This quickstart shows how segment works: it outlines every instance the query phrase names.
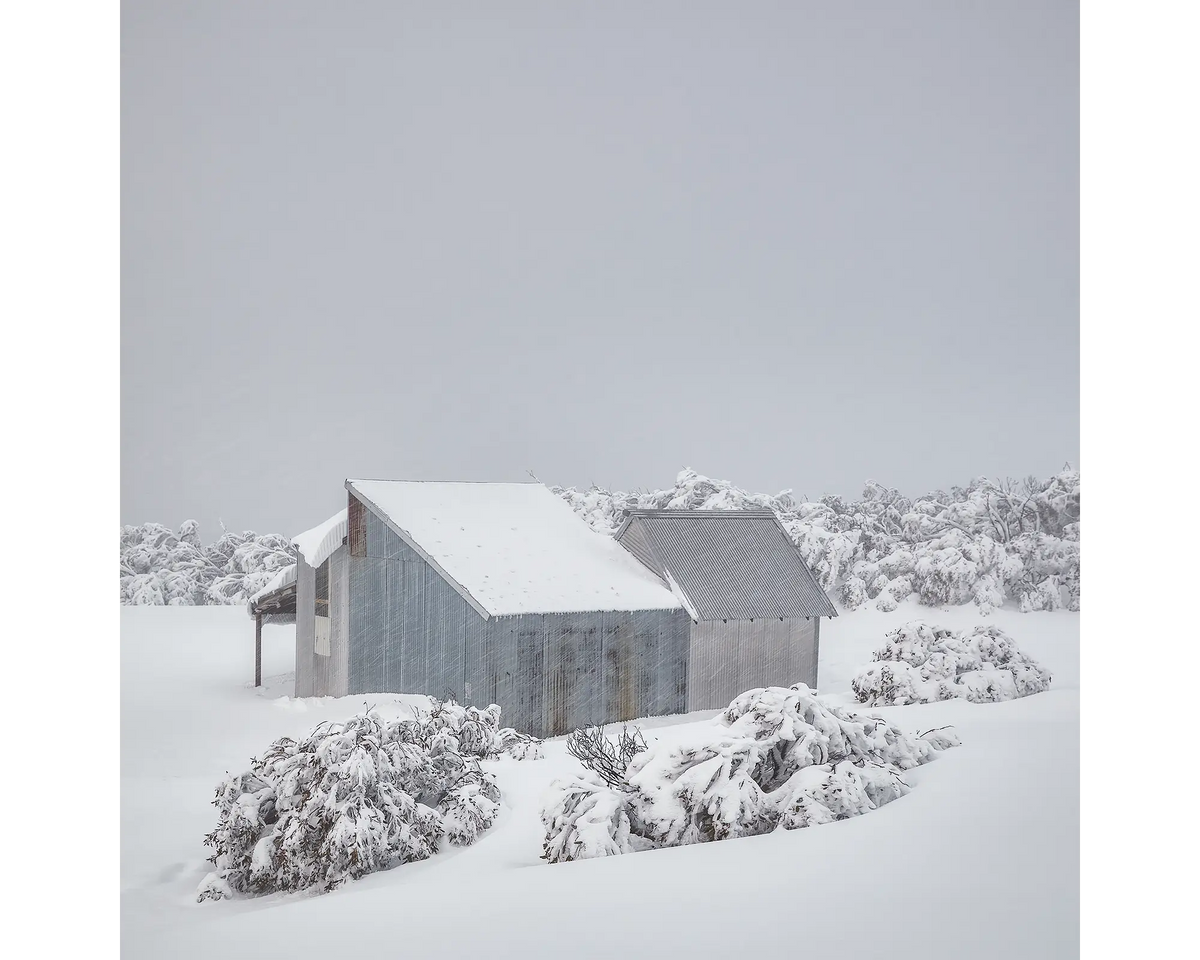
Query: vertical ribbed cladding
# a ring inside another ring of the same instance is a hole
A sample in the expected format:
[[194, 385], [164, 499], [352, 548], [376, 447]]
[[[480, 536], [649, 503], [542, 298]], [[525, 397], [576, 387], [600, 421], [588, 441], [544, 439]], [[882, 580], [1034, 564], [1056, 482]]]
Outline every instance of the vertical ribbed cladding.
[[315, 689], [313, 668], [315, 621], [314, 609], [315, 593], [315, 572], [297, 552], [296, 568], [297, 612], [296, 617], [295, 694], [298, 698], [322, 694]]
[[818, 619], [789, 618], [721, 621], [708, 619], [691, 625], [689, 659], [687, 666], [688, 687], [687, 710], [722, 709], [735, 697], [746, 690], [767, 686], [790, 686], [800, 681], [815, 687], [817, 658], [816, 635]]
[[348, 549], [342, 545], [329, 557], [330, 609], [331, 623], [330, 656], [322, 659], [328, 661], [325, 665], [326, 675], [324, 686], [327, 695], [336, 697], [345, 696], [348, 691]]
[[627, 549], [648, 569], [659, 577], [665, 579], [662, 566], [654, 555], [644, 529], [642, 519], [635, 516], [618, 531], [617, 538], [618, 542]]
[[701, 619], [805, 618], [836, 615], [836, 611], [811, 574], [791, 540], [770, 511], [663, 511], [645, 511], [632, 516], [623, 533], [622, 544], [635, 526], [648, 545], [650, 554], [673, 578]]

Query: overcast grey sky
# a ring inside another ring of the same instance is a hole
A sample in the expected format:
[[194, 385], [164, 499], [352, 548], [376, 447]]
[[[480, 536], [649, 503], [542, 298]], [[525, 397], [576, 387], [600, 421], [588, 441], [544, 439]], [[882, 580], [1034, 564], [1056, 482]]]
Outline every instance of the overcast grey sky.
[[227, 526], [295, 534], [344, 505], [344, 477], [524, 480], [529, 468], [548, 484], [666, 487], [684, 465], [755, 490], [855, 494], [869, 477], [916, 494], [976, 476], [1047, 474], [1078, 458], [1078, 8], [1070, 2], [636, 3], [139, 2], [122, 3], [122, 522], [201, 520], [205, 541]]

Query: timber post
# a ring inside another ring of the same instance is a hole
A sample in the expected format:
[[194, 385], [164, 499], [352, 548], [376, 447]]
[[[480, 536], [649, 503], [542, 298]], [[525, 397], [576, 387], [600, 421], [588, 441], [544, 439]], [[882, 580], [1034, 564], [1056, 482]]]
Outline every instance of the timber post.
[[256, 624], [255, 639], [255, 687], [261, 686], [262, 617], [262, 613], [257, 613], [255, 619]]

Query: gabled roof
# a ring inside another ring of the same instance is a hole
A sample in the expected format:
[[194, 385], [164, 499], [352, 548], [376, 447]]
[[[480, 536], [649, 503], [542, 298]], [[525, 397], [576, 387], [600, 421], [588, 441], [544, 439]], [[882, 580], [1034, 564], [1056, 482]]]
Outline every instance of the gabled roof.
[[615, 535], [616, 540], [681, 595], [694, 620], [718, 620], [836, 616], [836, 611], [772, 510], [667, 510], [633, 511]]
[[369, 480], [347, 480], [346, 488], [417, 552], [484, 616], [617, 610], [677, 609], [682, 605], [669, 589], [610, 537], [593, 531], [564, 501], [539, 483], [494, 483]]

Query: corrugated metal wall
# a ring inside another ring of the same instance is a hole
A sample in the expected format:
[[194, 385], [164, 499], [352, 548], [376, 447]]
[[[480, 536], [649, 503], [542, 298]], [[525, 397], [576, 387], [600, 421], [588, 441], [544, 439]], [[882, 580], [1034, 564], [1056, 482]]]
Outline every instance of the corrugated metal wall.
[[349, 691], [349, 569], [347, 549], [343, 545], [328, 558], [331, 626], [329, 656], [315, 652], [315, 603], [317, 572], [300, 557], [297, 561], [297, 591], [295, 685], [295, 696], [345, 696]]
[[319, 664], [318, 677], [321, 665], [325, 671], [324, 684], [328, 695], [338, 697], [348, 695], [349, 689], [348, 654], [349, 650], [348, 595], [349, 553], [344, 544], [329, 557], [331, 631], [330, 657], [315, 657]]
[[348, 556], [349, 693], [402, 692], [454, 697], [461, 702], [483, 706], [500, 703], [505, 724], [539, 736], [563, 734], [583, 725], [680, 712], [686, 707], [686, 668], [690, 620], [682, 610], [527, 615], [485, 619], [370, 510], [365, 511], [364, 556]]
[[298, 554], [296, 562], [297, 607], [296, 624], [295, 681], [295, 696], [304, 697], [324, 694], [324, 690], [315, 688], [313, 668], [314, 648], [314, 627], [315, 571]]
[[753, 688], [768, 686], [788, 686], [802, 681], [815, 689], [817, 681], [817, 651], [819, 618], [812, 619], [702, 621], [691, 626], [691, 638], [687, 670], [687, 710], [721, 709], [740, 693]]

